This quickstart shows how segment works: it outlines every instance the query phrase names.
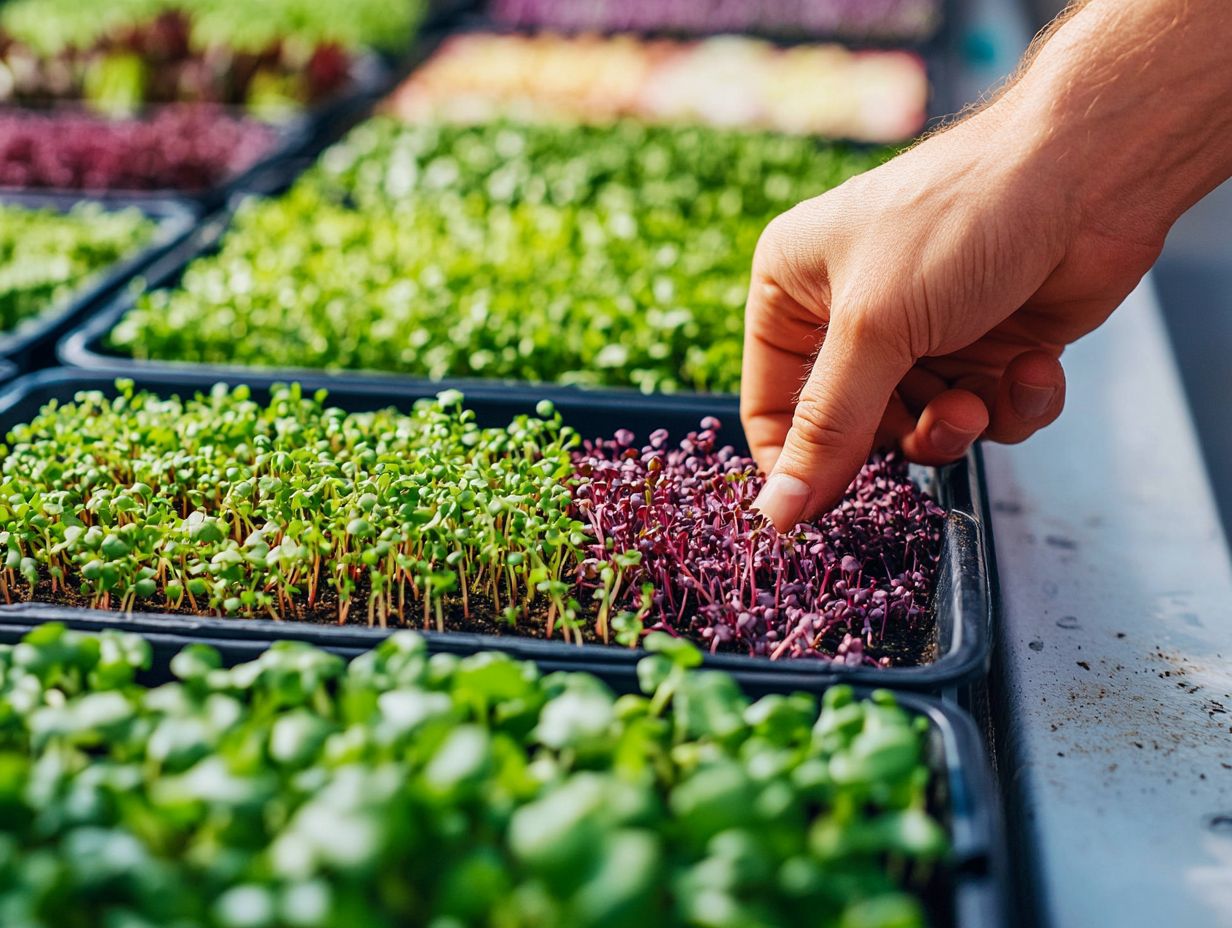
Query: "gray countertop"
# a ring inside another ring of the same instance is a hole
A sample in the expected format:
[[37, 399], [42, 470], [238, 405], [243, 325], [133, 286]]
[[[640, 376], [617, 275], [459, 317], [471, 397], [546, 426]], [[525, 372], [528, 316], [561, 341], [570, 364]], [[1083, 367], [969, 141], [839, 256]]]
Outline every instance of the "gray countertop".
[[1039, 923], [1058, 928], [1232, 925], [1232, 564], [1150, 281], [1136, 291], [1107, 325], [1065, 354], [1069, 385], [1067, 409], [1058, 423], [1021, 446], [985, 448], [1000, 587], [999, 635], [992, 688], [999, 768], [1009, 812], [1009, 824]]

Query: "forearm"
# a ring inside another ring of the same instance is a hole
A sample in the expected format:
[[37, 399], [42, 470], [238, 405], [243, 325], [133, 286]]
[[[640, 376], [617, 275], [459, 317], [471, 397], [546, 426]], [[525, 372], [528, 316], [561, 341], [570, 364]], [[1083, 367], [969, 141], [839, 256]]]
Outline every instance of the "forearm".
[[1045, 162], [1051, 181], [1081, 193], [1074, 205], [1081, 218], [1114, 234], [1161, 239], [1178, 216], [1232, 173], [1232, 4], [1225, 0], [1092, 0], [1066, 17], [1040, 47], [1020, 77], [993, 109], [1024, 133], [1037, 170]]

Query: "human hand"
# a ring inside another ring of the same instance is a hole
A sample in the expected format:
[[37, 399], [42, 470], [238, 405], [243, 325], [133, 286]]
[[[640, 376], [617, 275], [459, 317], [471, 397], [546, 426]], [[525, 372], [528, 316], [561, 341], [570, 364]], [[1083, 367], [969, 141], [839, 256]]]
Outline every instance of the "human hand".
[[1066, 388], [1060, 358], [1065, 347], [1103, 322], [1152, 265], [1176, 216], [1211, 185], [1204, 181], [1155, 180], [1149, 194], [1137, 195], [1153, 180], [1142, 162], [1084, 146], [1095, 130], [1090, 115], [1068, 123], [1056, 102], [1059, 78], [1020, 84], [994, 105], [890, 162], [780, 216], [767, 228], [757, 248], [747, 309], [741, 414], [754, 457], [771, 476], [757, 504], [781, 531], [816, 515], [838, 499], [874, 445], [897, 445], [913, 461], [937, 465], [958, 459], [979, 436], [1006, 443], [1022, 441], [1060, 415]]

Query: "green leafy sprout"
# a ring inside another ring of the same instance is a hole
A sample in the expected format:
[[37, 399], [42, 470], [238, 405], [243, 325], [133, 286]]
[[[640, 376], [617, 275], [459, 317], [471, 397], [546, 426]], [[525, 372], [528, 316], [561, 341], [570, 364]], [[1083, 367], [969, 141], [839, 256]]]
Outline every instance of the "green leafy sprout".
[[25, 322], [55, 308], [97, 274], [149, 241], [155, 233], [156, 224], [135, 209], [108, 211], [95, 204], [80, 204], [65, 213], [55, 209], [32, 209], [20, 205], [0, 203], [0, 334], [12, 331]]
[[166, 12], [184, 12], [192, 19], [194, 45], [203, 48], [229, 48], [242, 51], [261, 51], [272, 43], [288, 40], [307, 46], [321, 42], [336, 43], [350, 49], [370, 48], [400, 50], [408, 45], [425, 10], [422, 0], [192, 0], [107, 0], [103, 3], [83, 4], [69, 0], [12, 0], [0, 7], [0, 32], [45, 55], [54, 55], [74, 47], [83, 48], [132, 27], [147, 24]]
[[0, 450], [0, 602], [38, 601], [124, 611], [165, 612], [516, 635], [636, 647], [656, 628], [706, 643], [711, 651], [741, 651], [772, 660], [805, 656], [883, 666], [926, 659], [909, 650], [885, 650], [888, 635], [918, 635], [927, 614], [939, 554], [941, 510], [913, 485], [905, 468], [878, 461], [864, 467], [836, 510], [784, 539], [752, 507], [761, 478], [753, 461], [716, 447], [718, 423], [710, 418], [672, 450], [662, 429], [638, 452], [631, 432], [621, 430], [614, 441], [581, 441], [548, 400], [501, 426], [480, 426], [456, 389], [416, 402], [409, 411], [348, 412], [327, 404], [324, 389], [306, 397], [298, 384], [273, 386], [266, 402], [255, 402], [248, 387], [219, 386], [185, 400], [136, 391], [132, 381], [117, 381], [115, 395], [83, 390], [66, 403], [51, 400], [29, 422], [13, 426]]
[[695, 671], [697, 652], [677, 641], [656, 638], [640, 669], [642, 694], [618, 695], [588, 674], [542, 673], [500, 654], [430, 656], [420, 635], [403, 631], [351, 662], [299, 643], [281, 642], [252, 662], [225, 670], [217, 651], [197, 644], [171, 660], [174, 681], [150, 688], [137, 680], [152, 659], [148, 643], [113, 631], [94, 638], [48, 624], [0, 650], [0, 906], [6, 925], [34, 928], [197, 926], [201, 928], [341, 928], [345, 926], [471, 928], [920, 928], [928, 922], [928, 901], [945, 892], [948, 838], [935, 813], [936, 780], [929, 762], [927, 721], [906, 711], [885, 691], [860, 700], [845, 686], [814, 695], [777, 695], [750, 702], [727, 675]]
[[324, 392], [307, 398], [297, 385], [276, 387], [265, 407], [251, 400], [247, 387], [222, 388], [186, 401], [137, 392], [125, 381], [117, 398], [84, 391], [69, 405], [51, 404], [29, 423], [12, 429], [7, 451], [0, 447], [0, 596], [9, 601], [43, 583], [51, 597], [77, 597], [100, 608], [157, 607], [253, 616], [347, 619], [360, 592], [369, 626], [421, 609], [424, 626], [444, 630], [447, 615], [469, 620], [475, 611], [513, 623], [534, 615], [551, 635], [577, 640], [578, 604], [568, 595], [585, 533], [570, 511], [570, 448], [578, 441], [549, 403], [540, 403], [537, 416], [518, 416], [504, 428], [480, 428], [456, 391], [417, 404], [408, 415], [391, 410], [350, 414], [324, 405]]
[[386, 371], [429, 378], [467, 377], [637, 388], [645, 392], [735, 392], [739, 384], [743, 315], [753, 251], [762, 229], [776, 214], [879, 163], [887, 154], [766, 133], [619, 124], [599, 127], [539, 126], [497, 123], [478, 126], [408, 125], [380, 116], [356, 128], [282, 197], [249, 202], [237, 215], [218, 252], [190, 264], [179, 287], [144, 295], [107, 338], [110, 348], [137, 358], [267, 367]]

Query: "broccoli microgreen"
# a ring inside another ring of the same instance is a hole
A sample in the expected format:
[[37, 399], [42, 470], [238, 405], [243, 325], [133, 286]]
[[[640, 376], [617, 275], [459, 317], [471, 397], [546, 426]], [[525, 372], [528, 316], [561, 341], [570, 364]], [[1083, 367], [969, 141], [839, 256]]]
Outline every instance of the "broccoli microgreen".
[[173, 682], [150, 688], [135, 682], [152, 657], [147, 642], [111, 632], [95, 638], [48, 624], [0, 650], [0, 802], [6, 826], [0, 844], [0, 909], [12, 925], [199, 925], [205, 928], [334, 928], [341, 925], [428, 925], [455, 928], [737, 928], [807, 924], [825, 928], [923, 928], [927, 901], [945, 893], [944, 863], [949, 841], [933, 803], [938, 779], [928, 753], [928, 720], [908, 713], [886, 691], [858, 700], [848, 688], [750, 701], [727, 675], [696, 672], [697, 652], [675, 639], [656, 639], [639, 694], [618, 695], [586, 674], [547, 674], [502, 655], [430, 656], [420, 635], [402, 631], [351, 663], [306, 645], [283, 642], [250, 663], [225, 670], [216, 651], [195, 645], [172, 659]]
[[735, 391], [739, 383], [743, 312], [753, 251], [762, 229], [776, 214], [877, 164], [883, 155], [770, 134], [620, 124], [594, 127], [405, 125], [385, 116], [359, 126], [280, 198], [250, 202], [236, 216], [217, 252], [191, 262], [177, 287], [143, 295], [107, 338], [109, 347], [137, 358], [272, 367], [380, 370], [432, 378], [467, 377], [625, 386], [651, 391]]
[[359, 591], [366, 624], [385, 626], [392, 616], [442, 630], [452, 609], [469, 619], [477, 596], [489, 612], [515, 624], [538, 612], [568, 640], [576, 636], [577, 608], [567, 581], [583, 537], [567, 484], [575, 437], [549, 405], [541, 405], [542, 416], [518, 416], [504, 428], [479, 428], [455, 391], [418, 404], [408, 415], [389, 410], [350, 414], [325, 405], [323, 395], [304, 397], [298, 385], [277, 387], [264, 407], [251, 400], [247, 388], [223, 389], [185, 401], [135, 392], [128, 381], [113, 400], [97, 392], [79, 394], [73, 403], [50, 406], [31, 422], [13, 429], [0, 465], [0, 547], [7, 551], [0, 590], [10, 600], [20, 577], [27, 584], [42, 577], [50, 595], [75, 594], [101, 608], [170, 608], [278, 618], [331, 612], [341, 624], [349, 619]]

